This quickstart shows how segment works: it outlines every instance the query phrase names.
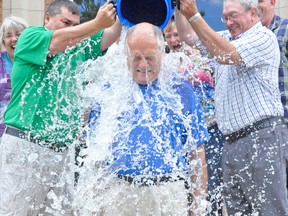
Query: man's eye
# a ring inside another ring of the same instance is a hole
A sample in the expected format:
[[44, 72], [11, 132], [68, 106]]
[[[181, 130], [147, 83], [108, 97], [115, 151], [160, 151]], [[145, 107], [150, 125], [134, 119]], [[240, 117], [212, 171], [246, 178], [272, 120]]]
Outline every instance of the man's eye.
[[133, 59], [135, 61], [140, 61], [141, 59], [141, 57], [139, 56], [134, 56]]
[[152, 61], [156, 58], [154, 56], [150, 56], [145, 58], [147, 62], [148, 61]]

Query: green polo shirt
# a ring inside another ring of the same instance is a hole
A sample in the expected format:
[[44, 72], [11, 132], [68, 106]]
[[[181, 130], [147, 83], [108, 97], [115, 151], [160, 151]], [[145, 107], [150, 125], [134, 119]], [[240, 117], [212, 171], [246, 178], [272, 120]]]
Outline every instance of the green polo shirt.
[[89, 59], [95, 59], [103, 54], [100, 49], [100, 42], [102, 38], [103, 30], [90, 38], [85, 40], [73, 47], [67, 48], [65, 52], [60, 53], [52, 57], [48, 57], [49, 45], [54, 31], [50, 31], [43, 27], [34, 27], [26, 28], [19, 38], [15, 51], [14, 63], [11, 80], [12, 90], [12, 97], [4, 116], [4, 124], [12, 126], [25, 131], [29, 131], [32, 135], [42, 140], [59, 144], [70, 144], [75, 138], [80, 124], [79, 119], [80, 115], [78, 102], [82, 100], [79, 96], [76, 83], [78, 71], [77, 66]]

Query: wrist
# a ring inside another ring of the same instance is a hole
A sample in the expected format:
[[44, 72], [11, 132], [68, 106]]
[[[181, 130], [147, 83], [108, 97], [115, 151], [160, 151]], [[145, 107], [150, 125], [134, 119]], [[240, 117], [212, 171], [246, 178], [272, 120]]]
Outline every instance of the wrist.
[[201, 14], [198, 12], [196, 13], [192, 16], [189, 18], [188, 19], [188, 20], [190, 24], [199, 17], [201, 17]]

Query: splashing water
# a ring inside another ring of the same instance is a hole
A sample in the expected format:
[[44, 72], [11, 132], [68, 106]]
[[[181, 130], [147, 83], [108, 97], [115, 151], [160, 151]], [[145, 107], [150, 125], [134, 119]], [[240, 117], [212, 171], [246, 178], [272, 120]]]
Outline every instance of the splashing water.
[[[104, 209], [112, 212], [115, 205], [121, 206], [125, 202], [130, 201], [136, 215], [140, 215], [144, 207], [138, 204], [145, 201], [152, 216], [161, 209], [149, 206], [149, 200], [141, 199], [147, 193], [157, 198], [160, 194], [168, 198], [162, 202], [161, 211], [167, 213], [176, 208], [183, 209], [175, 215], [184, 215], [183, 212], [188, 212], [189, 206], [181, 207], [180, 203], [187, 200], [187, 195], [178, 191], [163, 191], [155, 186], [139, 187], [131, 185], [128, 197], [121, 197], [123, 191], [127, 190], [124, 184], [110, 184], [120, 179], [115, 174], [120, 169], [113, 166], [115, 151], [120, 159], [122, 154], [129, 154], [131, 149], [127, 145], [128, 134], [140, 125], [144, 126], [151, 135], [151, 140], [147, 143], [142, 143], [139, 139], [135, 145], [142, 145], [137, 153], [139, 158], [135, 161], [144, 161], [149, 159], [149, 155], [144, 157], [141, 153], [150, 148], [155, 148], [157, 152], [165, 151], [164, 161], [173, 168], [173, 178], [177, 179], [179, 175], [187, 179], [195, 174], [195, 166], [200, 162], [196, 160], [187, 165], [177, 163], [177, 158], [186, 156], [187, 152], [196, 149], [195, 139], [192, 135], [192, 120], [198, 117], [188, 118], [182, 112], [183, 106], [181, 99], [172, 86], [182, 83], [177, 74], [179, 59], [174, 56], [164, 56], [162, 70], [158, 79], [159, 86], [157, 90], [148, 87], [147, 91], [153, 91], [156, 98], [145, 99], [138, 85], [132, 79], [132, 75], [127, 66], [127, 61], [124, 51], [123, 38], [126, 32], [124, 28], [119, 44], [114, 44], [103, 57], [99, 57], [95, 60], [89, 60], [85, 62], [76, 62], [77, 70], [73, 70], [73, 56], [69, 57], [68, 63], [63, 63], [62, 58], [55, 64], [47, 78], [54, 85], [58, 85], [62, 92], [48, 92], [57, 98], [57, 103], [46, 109], [53, 109], [55, 118], [44, 122], [47, 130], [42, 132], [48, 136], [63, 132], [62, 128], [65, 128], [65, 134], [76, 143], [80, 141], [81, 134], [86, 134], [88, 147], [87, 151], [88, 155], [84, 160], [84, 164], [81, 168], [74, 166], [73, 162], [69, 161], [68, 169], [63, 172], [58, 187], [68, 187], [71, 192], [75, 182], [70, 170], [80, 173], [80, 177], [72, 198], [64, 194], [58, 195], [51, 191], [48, 198], [53, 200], [53, 205], [47, 211], [53, 215], [62, 215], [66, 213], [61, 208], [61, 203], [68, 203], [73, 200], [72, 208], [75, 215], [99, 215]], [[75, 117], [82, 115], [90, 109], [100, 113], [94, 125], [83, 126], [86, 120]], [[185, 128], [177, 128], [186, 131], [186, 141], [183, 148], [182, 141], [178, 134], [173, 134], [167, 126], [179, 123]], [[157, 168], [153, 169], [146, 164], [140, 164], [134, 163], [133, 168], [143, 166], [143, 172], [149, 175], [161, 174], [161, 169]], [[176, 137], [176, 145], [182, 145], [179, 152], [169, 149], [169, 140], [170, 136]], [[157, 120], [149, 112], [151, 105], [156, 103], [163, 108], [156, 111]], [[167, 116], [171, 115], [171, 111], [178, 117], [176, 122], [172, 122]], [[134, 110], [141, 105], [141, 115], [135, 115]], [[66, 117], [65, 121], [57, 118], [60, 113]], [[195, 186], [187, 183], [192, 194]], [[174, 182], [183, 188], [184, 181]], [[64, 68], [62, 75], [57, 72], [59, 67]], [[75, 157], [71, 148], [69, 152], [71, 158]], [[35, 159], [38, 155], [31, 155], [30, 161]], [[75, 127], [79, 137], [75, 140]], [[53, 160], [57, 161], [63, 159], [56, 156]], [[39, 86], [40, 93], [43, 86]], [[183, 169], [188, 171], [183, 174]]]
[[[131, 185], [128, 197], [121, 197], [123, 191], [128, 191], [124, 184], [115, 184], [115, 179], [119, 179], [115, 173], [122, 169], [121, 162], [119, 167], [114, 167], [115, 153], [119, 159], [124, 154], [132, 154], [131, 149], [127, 144], [128, 135], [140, 125], [145, 127], [151, 136], [149, 143], [143, 143], [136, 137], [135, 141], [139, 148], [137, 158], [131, 168], [143, 167], [143, 173], [150, 175], [161, 174], [161, 169], [157, 168], [153, 169], [147, 164], [141, 162], [149, 160], [149, 155], [140, 154], [150, 148], [156, 148], [156, 152], [162, 151], [166, 152], [164, 162], [173, 167], [173, 178], [177, 179], [180, 174], [188, 179], [194, 174], [194, 168], [199, 161], [192, 161], [189, 166], [189, 172], [183, 174], [183, 170], [187, 169], [186, 165], [177, 164], [177, 157], [184, 157], [188, 150], [196, 150], [195, 139], [192, 135], [191, 119], [182, 113], [183, 105], [180, 98], [172, 87], [182, 82], [176, 74], [179, 60], [172, 57], [166, 56], [163, 61], [162, 71], [158, 77], [159, 91], [154, 93], [156, 97], [145, 100], [142, 93], [137, 84], [132, 79], [132, 75], [127, 66], [127, 61], [124, 51], [123, 37], [125, 36], [125, 29], [118, 45], [114, 44], [108, 51], [105, 56], [87, 62], [78, 67], [79, 72], [77, 75], [78, 87], [82, 86], [84, 80], [88, 81], [87, 87], [78, 89], [84, 99], [81, 105], [84, 109], [89, 107], [100, 113], [94, 125], [86, 126], [89, 131], [87, 135], [88, 155], [84, 162], [84, 166], [79, 169], [80, 177], [74, 199], [75, 215], [99, 215], [103, 210], [113, 215], [113, 208], [116, 204], [118, 208], [127, 201], [131, 202], [131, 209], [134, 208], [134, 215], [140, 215], [143, 210], [141, 203], [148, 203], [143, 206], [152, 215], [158, 211], [169, 213], [174, 207], [170, 204], [179, 205], [187, 200], [187, 194], [177, 191], [166, 194], [167, 200], [159, 207], [155, 209], [151, 207], [148, 200], [143, 199], [147, 192], [151, 196], [157, 196], [161, 193], [167, 193], [159, 190], [156, 186], [142, 187]], [[169, 122], [169, 110], [173, 111], [179, 117], [178, 121], [183, 124], [187, 133], [186, 143], [183, 149], [178, 152], [170, 149], [168, 140], [170, 136], [175, 136], [177, 145], [182, 145], [181, 138], [176, 134], [171, 134], [169, 127], [165, 128], [162, 123], [168, 124], [176, 122]], [[150, 106], [156, 103], [160, 106], [166, 108], [157, 110], [157, 119], [150, 115]], [[175, 214], [183, 216], [183, 212], [188, 212], [189, 206], [183, 206], [182, 211]], [[135, 115], [134, 110], [141, 105], [140, 115]], [[179, 181], [179, 188], [183, 187], [184, 181]], [[160, 99], [169, 97], [168, 101]], [[148, 91], [156, 91], [148, 87]], [[177, 194], [177, 197], [170, 195]]]

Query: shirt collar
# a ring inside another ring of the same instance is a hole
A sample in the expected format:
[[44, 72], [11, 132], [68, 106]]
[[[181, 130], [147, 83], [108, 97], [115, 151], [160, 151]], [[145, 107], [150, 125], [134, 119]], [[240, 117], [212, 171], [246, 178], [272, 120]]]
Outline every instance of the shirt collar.
[[272, 20], [270, 24], [267, 28], [271, 30], [271, 31], [275, 31], [274, 30], [279, 28], [281, 21], [281, 17], [280, 17], [276, 15], [275, 15]]
[[255, 31], [255, 29], [257, 29], [263, 26], [262, 25], [262, 24], [259, 20], [256, 24], [249, 29], [244, 32], [243, 32], [237, 36], [233, 39], [232, 39], [231, 35], [229, 39], [231, 41], [236, 40], [246, 35], [249, 35], [250, 33]]

